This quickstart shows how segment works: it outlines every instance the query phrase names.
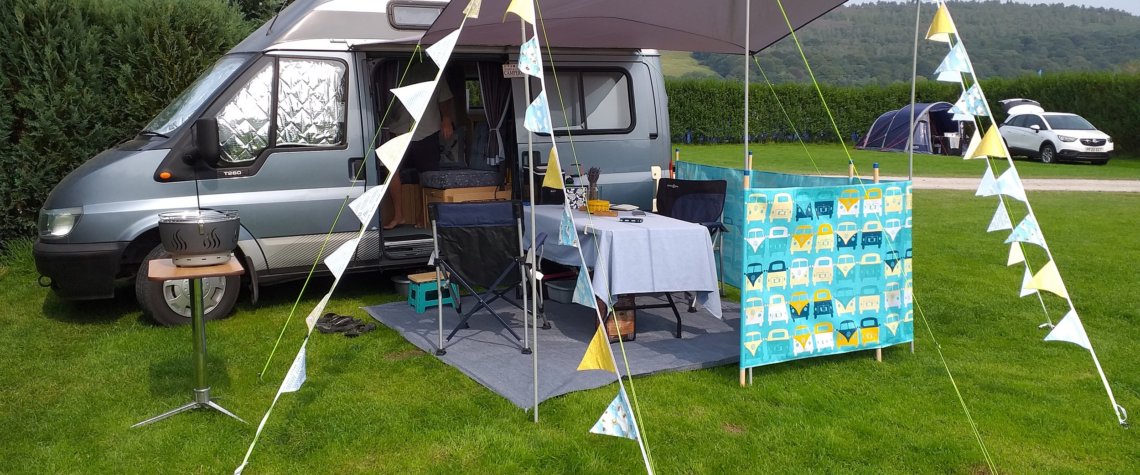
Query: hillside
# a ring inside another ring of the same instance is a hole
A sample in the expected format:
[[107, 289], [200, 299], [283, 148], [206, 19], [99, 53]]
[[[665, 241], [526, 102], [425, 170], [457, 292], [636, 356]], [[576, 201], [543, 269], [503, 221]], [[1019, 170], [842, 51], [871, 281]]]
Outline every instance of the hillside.
[[[1008, 77], [1065, 71], [1140, 71], [1140, 18], [1118, 10], [1050, 5], [1027, 5], [989, 1], [985, 2], [951, 2], [949, 7], [976, 69], [981, 77]], [[818, 80], [839, 85], [909, 82], [914, 40], [914, 4], [880, 3], [838, 8], [797, 32]], [[807, 74], [790, 36], [757, 56], [773, 82], [799, 82], [807, 79]], [[740, 56], [694, 53], [694, 58], [717, 74], [730, 78], [741, 78], [744, 72]], [[946, 52], [944, 45], [922, 40], [919, 45], [918, 76], [930, 75]], [[923, 35], [933, 14], [933, 5], [924, 2], [921, 31]]]

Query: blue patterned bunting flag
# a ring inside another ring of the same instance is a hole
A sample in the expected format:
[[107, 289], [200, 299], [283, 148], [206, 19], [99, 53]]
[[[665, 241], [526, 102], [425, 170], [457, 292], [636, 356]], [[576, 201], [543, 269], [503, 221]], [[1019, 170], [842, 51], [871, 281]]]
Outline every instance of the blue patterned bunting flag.
[[577, 235], [572, 217], [571, 211], [568, 204], [564, 205], [563, 215], [560, 223], [559, 238], [559, 244], [561, 245], [578, 247], [578, 242]]
[[981, 90], [977, 84], [974, 84], [962, 94], [960, 98], [949, 111], [956, 115], [981, 116], [988, 116], [986, 105]]
[[624, 390], [620, 389], [618, 394], [589, 432], [597, 434], [628, 438], [636, 441], [639, 437], [637, 427]]
[[572, 299], [573, 302], [590, 308], [596, 308], [595, 299], [592, 290], [592, 286], [589, 280], [589, 274], [586, 268], [580, 268]]
[[961, 73], [969, 73], [970, 70], [968, 57], [962, 43], [957, 43], [950, 51], [936, 70], [937, 80], [947, 82], [962, 82], [962, 78]]
[[540, 50], [537, 37], [533, 37], [521, 45], [518, 62], [518, 67], [520, 71], [528, 75], [540, 78], [543, 78], [543, 70], [541, 60]]
[[306, 351], [307, 341], [302, 346], [286, 375], [286, 376], [279, 390], [280, 393], [295, 392], [299, 390], [307, 378], [306, 369]]
[[1026, 216], [1010, 234], [1004, 243], [1021, 242], [1034, 244], [1042, 247], [1046, 247], [1045, 242], [1034, 216], [1031, 214]]
[[995, 180], [995, 187], [998, 193], [1011, 197], [1023, 202], [1027, 202], [1027, 198], [1021, 181], [1017, 173], [1015, 168], [1011, 167]]
[[987, 167], [987, 168], [975, 196], [992, 196], [999, 193], [993, 173], [991, 168]]
[[524, 127], [528, 130], [535, 133], [552, 133], [550, 122], [550, 115], [546, 92], [542, 91], [538, 96], [526, 109], [524, 121]]

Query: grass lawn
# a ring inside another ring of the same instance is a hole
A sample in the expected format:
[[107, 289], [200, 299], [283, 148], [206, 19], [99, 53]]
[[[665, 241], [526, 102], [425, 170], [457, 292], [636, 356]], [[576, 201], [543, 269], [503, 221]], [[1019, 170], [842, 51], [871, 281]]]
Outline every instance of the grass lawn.
[[[219, 414], [198, 411], [130, 431], [129, 425], [189, 401], [191, 385], [190, 328], [162, 328], [140, 318], [128, 288], [112, 301], [67, 304], [37, 285], [28, 243], [16, 243], [0, 269], [0, 333], [4, 354], [0, 372], [0, 465], [6, 473], [227, 473], [237, 466], [304, 333], [299, 315], [264, 381], [256, 376], [301, 285], [287, 284], [263, 290], [259, 308], [243, 304], [231, 318], [209, 324], [210, 373], [218, 401], [253, 424], [244, 426]], [[985, 464], [922, 320], [916, 322], [917, 353], [902, 347], [886, 349], [884, 363], [875, 363], [868, 352], [809, 360], [757, 369], [754, 387], [738, 388], [736, 366], [635, 379], [647, 439], [660, 473], [985, 473]], [[299, 392], [281, 397], [246, 473], [637, 473], [643, 469], [635, 442], [587, 433], [616, 392], [615, 386], [558, 397], [542, 405], [539, 424], [498, 396], [400, 338], [385, 328], [358, 338], [316, 334], [309, 347], [308, 381]], [[961, 192], [919, 190], [914, 197], [916, 296], [1001, 473], [1140, 473], [1140, 431], [1118, 427], [1088, 353], [1072, 344], [1042, 342], [1041, 310], [1035, 298], [1017, 298], [1021, 268], [1007, 268], [1003, 233], [984, 234], [996, 202]], [[1133, 352], [1140, 337], [1140, 269], [1135, 264], [1135, 215], [1140, 195], [1030, 193], [1042, 226], [1120, 403], [1140, 415], [1140, 377]], [[359, 307], [397, 299], [385, 277], [375, 274], [347, 278], [328, 309], [363, 317]], [[304, 316], [331, 282], [319, 279], [301, 304]], [[1047, 296], [1055, 320], [1060, 317], [1060, 300]], [[1060, 169], [1113, 170], [1109, 167], [1056, 167]]]
[[[807, 144], [807, 151], [799, 144], [756, 144], [752, 146], [754, 167], [758, 170], [789, 173], [847, 175], [847, 156], [839, 144]], [[1103, 166], [1075, 163], [1046, 164], [1021, 157], [1015, 159], [1020, 177], [1028, 178], [1140, 179], [1140, 157], [1119, 155]], [[980, 160], [963, 160], [957, 157], [914, 154], [914, 176], [949, 177], [981, 177], [986, 165]], [[676, 145], [681, 151], [681, 160], [740, 168], [743, 163], [743, 144], [726, 144], [722, 145]], [[908, 176], [908, 157], [906, 153], [856, 150], [850, 148], [859, 175], [870, 177], [873, 163], [878, 162], [884, 175]]]

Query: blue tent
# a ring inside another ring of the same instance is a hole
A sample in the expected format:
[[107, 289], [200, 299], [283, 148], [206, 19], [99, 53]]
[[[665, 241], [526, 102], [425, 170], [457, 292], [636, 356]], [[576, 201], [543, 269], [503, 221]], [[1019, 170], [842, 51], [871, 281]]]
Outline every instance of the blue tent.
[[[952, 105], [946, 102], [918, 103], [913, 105], [915, 126], [913, 143], [915, 153], [939, 153], [948, 154], [958, 147], [957, 140], [949, 140], [950, 137], [958, 137], [960, 132], [959, 123], [953, 120], [953, 115], [949, 111]], [[873, 124], [865, 136], [856, 144], [856, 148], [885, 151], [905, 151], [910, 128], [911, 104], [902, 108], [882, 114]]]

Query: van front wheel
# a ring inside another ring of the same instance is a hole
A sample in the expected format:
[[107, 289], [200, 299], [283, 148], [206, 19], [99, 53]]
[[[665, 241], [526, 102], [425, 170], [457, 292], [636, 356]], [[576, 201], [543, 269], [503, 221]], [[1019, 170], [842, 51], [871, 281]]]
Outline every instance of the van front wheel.
[[[191, 316], [190, 301], [191, 303], [189, 279], [160, 282], [150, 281], [146, 276], [150, 260], [170, 257], [159, 244], [146, 256], [140, 266], [135, 279], [136, 298], [143, 311], [158, 323], [167, 326], [174, 326], [188, 324]], [[203, 312], [204, 320], [213, 320], [225, 317], [231, 312], [236, 302], [240, 288], [240, 277], [237, 276], [202, 278]]]

